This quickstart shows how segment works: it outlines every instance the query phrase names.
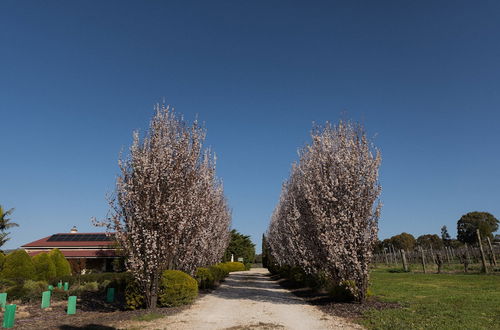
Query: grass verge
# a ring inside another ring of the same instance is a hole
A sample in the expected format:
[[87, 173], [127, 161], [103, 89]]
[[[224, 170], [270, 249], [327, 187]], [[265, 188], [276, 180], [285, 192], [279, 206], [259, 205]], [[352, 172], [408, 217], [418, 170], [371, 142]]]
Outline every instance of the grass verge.
[[140, 321], [151, 321], [164, 317], [165, 315], [153, 312], [145, 314], [133, 318], [133, 320]]
[[385, 269], [374, 269], [371, 274], [371, 289], [374, 295], [383, 301], [400, 303], [404, 308], [401, 309], [370, 310], [365, 312], [360, 323], [370, 329], [500, 329], [500, 275], [490, 275], [428, 274], [404, 273], [390, 273]]

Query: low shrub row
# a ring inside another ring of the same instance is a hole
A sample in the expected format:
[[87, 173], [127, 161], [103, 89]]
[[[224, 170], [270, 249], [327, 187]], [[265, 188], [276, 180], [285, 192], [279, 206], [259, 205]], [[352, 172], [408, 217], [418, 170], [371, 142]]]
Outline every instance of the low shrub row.
[[[287, 280], [287, 286], [298, 288], [301, 287], [308, 287], [320, 292], [327, 292], [334, 301], [343, 302], [350, 302], [355, 300], [357, 288], [354, 281], [348, 280], [337, 283], [333, 282], [327, 274], [315, 274], [315, 275], [307, 273], [299, 267], [283, 266], [280, 267], [275, 265], [269, 268], [271, 273]], [[369, 291], [367, 295], [371, 295]]]
[[20, 284], [27, 280], [44, 281], [49, 281], [53, 279], [71, 275], [71, 266], [64, 256], [58, 249], [54, 249], [47, 253], [41, 253], [31, 258], [25, 250], [20, 249], [12, 252], [6, 256], [0, 253], [0, 278], [3, 280], [10, 280]]
[[[167, 270], [163, 272], [160, 281], [160, 288], [158, 296], [158, 306], [163, 307], [171, 307], [183, 305], [191, 303], [197, 296], [199, 290], [213, 289], [219, 285], [230, 272], [245, 270], [245, 265], [238, 262], [228, 262], [226, 263], [221, 263], [208, 267], [198, 268], [194, 278], [184, 272], [176, 270]], [[143, 294], [136, 282], [129, 277], [127, 277], [128, 282], [125, 289], [125, 303], [127, 308], [133, 310], [145, 307], [146, 302]]]

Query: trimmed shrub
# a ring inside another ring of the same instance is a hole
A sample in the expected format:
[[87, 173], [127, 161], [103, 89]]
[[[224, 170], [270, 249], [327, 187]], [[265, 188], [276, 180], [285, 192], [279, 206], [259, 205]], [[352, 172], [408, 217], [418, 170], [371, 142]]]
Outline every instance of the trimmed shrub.
[[158, 305], [162, 307], [171, 307], [183, 305], [191, 303], [198, 295], [198, 284], [196, 280], [184, 272], [176, 270], [168, 270], [164, 271], [160, 279], [160, 288], [158, 296]]
[[215, 278], [213, 273], [207, 268], [198, 268], [195, 277], [198, 283], [198, 287], [201, 289], [211, 289], [215, 288], [216, 284], [215, 283]]
[[238, 271], [245, 271], [246, 269], [244, 264], [239, 262], [226, 262], [220, 264], [228, 273]]
[[52, 259], [47, 253], [40, 253], [32, 258], [35, 269], [35, 278], [39, 280], [44, 280], [48, 281], [54, 279], [56, 276], [56, 268]]
[[54, 263], [56, 271], [56, 277], [60, 277], [64, 276], [71, 275], [71, 267], [69, 263], [59, 249], [55, 248], [57, 249], [50, 250], [49, 255]]
[[4, 268], [2, 271], [1, 275], [3, 278], [13, 280], [17, 282], [23, 282], [29, 279], [34, 279], [35, 275], [35, 268], [32, 260], [25, 250], [20, 249], [12, 252], [6, 256], [5, 261]]
[[127, 309], [133, 310], [140, 309], [145, 307], [145, 299], [143, 293], [140, 289], [135, 280], [130, 280], [127, 284], [125, 290], [125, 305]]
[[229, 272], [223, 267], [219, 264], [219, 265], [210, 266], [209, 269], [209, 270], [212, 274], [216, 282], [220, 282], [224, 280], [224, 278], [228, 276]]

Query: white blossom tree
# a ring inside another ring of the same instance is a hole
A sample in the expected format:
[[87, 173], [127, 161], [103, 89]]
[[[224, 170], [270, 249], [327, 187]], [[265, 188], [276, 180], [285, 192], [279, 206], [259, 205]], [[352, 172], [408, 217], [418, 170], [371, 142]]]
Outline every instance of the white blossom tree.
[[272, 256], [279, 264], [299, 267], [309, 274], [326, 274], [336, 284], [349, 280], [356, 282], [353, 293], [360, 302], [365, 300], [368, 283], [368, 269], [378, 230], [378, 221], [381, 205], [378, 199], [381, 189], [378, 179], [378, 170], [381, 160], [380, 152], [368, 140], [362, 126], [348, 122], [341, 122], [336, 126], [327, 125], [323, 128], [315, 128], [312, 132], [312, 143], [301, 150], [299, 154], [299, 162], [293, 165], [290, 177], [284, 185], [279, 202], [272, 216], [267, 235], [267, 239]]
[[190, 126], [168, 106], [158, 105], [146, 136], [141, 140], [137, 131], [133, 136], [133, 141], [128, 157], [119, 159], [120, 174], [117, 179], [115, 193], [109, 200], [111, 210], [109, 215], [104, 221], [95, 223], [107, 227], [109, 231], [115, 232], [115, 236], [125, 254], [128, 268], [134, 275], [139, 286], [144, 290], [147, 307], [152, 309], [156, 307], [161, 272], [166, 269], [182, 269], [192, 274], [196, 268], [220, 261], [228, 242], [231, 216], [223, 191], [222, 183], [215, 176], [215, 158], [209, 150], [202, 148], [206, 131], [195, 122]]

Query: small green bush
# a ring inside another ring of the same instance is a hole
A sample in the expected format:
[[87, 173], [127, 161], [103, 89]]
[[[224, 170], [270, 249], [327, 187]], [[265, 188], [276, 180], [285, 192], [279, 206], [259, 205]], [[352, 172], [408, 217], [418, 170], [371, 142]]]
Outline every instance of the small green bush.
[[208, 269], [212, 274], [216, 283], [223, 281], [225, 277], [227, 277], [229, 273], [224, 267], [219, 264], [217, 265], [210, 266]]
[[23, 282], [26, 280], [35, 278], [35, 268], [32, 260], [25, 250], [20, 249], [12, 252], [6, 257], [5, 263], [1, 275], [3, 278], [13, 280], [17, 282]]
[[36, 279], [41, 280], [50, 281], [56, 277], [56, 268], [54, 263], [51, 257], [46, 253], [40, 253], [32, 258], [35, 269], [36, 275], [35, 274]]
[[51, 257], [56, 269], [56, 276], [59, 278], [63, 276], [66, 276], [71, 275], [71, 267], [69, 263], [59, 249], [55, 248], [57, 249], [54, 249], [49, 252], [49, 256]]
[[51, 297], [51, 299], [57, 301], [67, 300], [69, 295], [69, 292], [71, 291], [65, 291], [56, 287], [52, 290]]
[[25, 281], [23, 286], [27, 289], [34, 293], [40, 294], [45, 291], [47, 291], [48, 285], [49, 284], [45, 281], [40, 281], [29, 280]]
[[127, 309], [132, 310], [140, 309], [145, 307], [145, 298], [142, 291], [137, 284], [135, 280], [130, 280], [127, 284], [125, 290], [125, 305]]
[[207, 268], [201, 268], [201, 267], [197, 269], [197, 270], [195, 277], [198, 283], [198, 287], [201, 289], [211, 289], [215, 288], [216, 284], [215, 283], [215, 277], [213, 273]]
[[17, 285], [17, 282], [12, 280], [1, 278], [0, 279], [0, 292], [5, 292], [9, 288]]
[[355, 282], [351, 280], [345, 280], [334, 286], [330, 289], [329, 294], [335, 301], [342, 302], [350, 302], [356, 299], [357, 292], [357, 288]]
[[245, 271], [246, 269], [244, 264], [239, 262], [226, 262], [220, 264], [228, 273], [238, 271]]
[[160, 289], [158, 297], [158, 305], [162, 307], [169, 307], [178, 306], [191, 303], [198, 295], [198, 284], [196, 280], [184, 272], [176, 270], [168, 270], [164, 271], [160, 279]]
[[22, 285], [17, 285], [15, 286], [10, 288], [6, 291], [8, 299], [12, 301], [13, 300], [20, 300], [24, 303], [30, 301], [30, 290], [26, 288]]

